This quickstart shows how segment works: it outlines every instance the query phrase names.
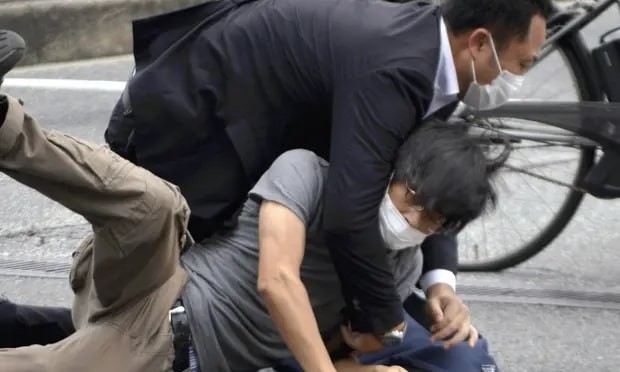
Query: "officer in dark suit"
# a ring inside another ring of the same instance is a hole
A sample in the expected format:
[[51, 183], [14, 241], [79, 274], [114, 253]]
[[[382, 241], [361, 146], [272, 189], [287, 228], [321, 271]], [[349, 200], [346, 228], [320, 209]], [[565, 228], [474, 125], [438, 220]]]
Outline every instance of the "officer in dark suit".
[[[362, 0], [220, 0], [133, 23], [135, 71], [116, 107], [106, 133], [106, 140], [116, 152], [179, 186], [193, 210], [189, 229], [198, 241], [228, 223], [234, 223], [234, 215], [250, 188], [280, 153], [292, 148], [308, 148], [331, 162], [323, 215], [327, 242], [342, 283], [352, 325], [361, 332], [382, 337], [403, 324], [402, 308], [389, 270], [377, 220], [377, 209], [386, 189], [399, 146], [427, 115], [448, 116], [460, 98], [482, 109], [505, 101], [537, 54], [544, 39], [545, 21], [549, 11], [549, 0], [446, 0], [441, 7], [421, 1], [399, 4]], [[436, 269], [456, 272], [456, 242], [450, 233], [434, 236], [432, 247], [424, 247], [425, 271]], [[447, 216], [447, 231], [467, 221], [453, 221]]]

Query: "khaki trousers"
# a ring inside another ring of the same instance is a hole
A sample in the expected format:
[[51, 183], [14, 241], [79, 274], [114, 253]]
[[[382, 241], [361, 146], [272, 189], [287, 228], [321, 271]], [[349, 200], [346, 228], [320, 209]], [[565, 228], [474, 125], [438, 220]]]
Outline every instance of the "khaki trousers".
[[70, 276], [70, 284], [74, 292], [73, 319], [77, 332], [66, 339], [52, 345], [42, 346], [37, 345], [14, 349], [0, 349], [0, 372], [7, 372], [144, 372], [171, 371], [174, 355], [168, 311], [178, 297], [187, 280], [187, 274], [179, 265], [180, 249], [184, 246], [189, 210], [178, 188], [121, 158], [104, 146], [96, 146], [61, 133], [43, 131], [15, 99], [8, 97], [9, 109], [6, 119], [0, 128], [0, 171], [47, 196], [82, 216], [92, 224], [93, 231], [75, 251]]

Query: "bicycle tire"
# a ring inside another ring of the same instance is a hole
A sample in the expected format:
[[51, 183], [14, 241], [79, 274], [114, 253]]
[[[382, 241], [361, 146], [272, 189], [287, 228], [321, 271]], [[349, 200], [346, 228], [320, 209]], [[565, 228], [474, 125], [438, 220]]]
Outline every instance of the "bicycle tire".
[[[532, 258], [546, 248], [564, 229], [572, 219], [583, 200], [584, 193], [575, 190], [571, 190], [555, 216], [535, 237], [518, 248], [502, 256], [490, 259], [458, 264], [459, 272], [492, 272], [501, 271], [518, 265]], [[556, 46], [564, 56], [575, 79], [580, 101], [602, 100], [603, 98], [595, 79], [586, 78], [592, 75], [593, 70], [587, 49], [582, 38], [577, 33], [558, 42]], [[579, 163], [575, 177], [575, 181], [582, 179], [594, 164], [596, 149], [583, 147], [582, 146]]]

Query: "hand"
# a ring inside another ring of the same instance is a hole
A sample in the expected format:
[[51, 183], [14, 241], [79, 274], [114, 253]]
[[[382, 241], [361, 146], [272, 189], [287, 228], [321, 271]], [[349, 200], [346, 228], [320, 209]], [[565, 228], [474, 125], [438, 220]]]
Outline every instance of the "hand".
[[376, 352], [380, 350], [384, 347], [380, 339], [375, 335], [371, 333], [365, 333], [355, 332], [351, 330], [350, 324], [348, 325], [341, 325], [341, 333], [343, 341], [352, 349], [359, 353], [371, 353]]
[[372, 365], [363, 365], [351, 358], [340, 360], [335, 363], [336, 368], [338, 372], [407, 372], [406, 369], [399, 366]]
[[399, 366], [389, 366], [379, 365], [375, 365], [374, 372], [407, 372], [407, 369], [404, 368]]
[[431, 287], [428, 292], [427, 311], [433, 322], [430, 330], [432, 333], [431, 341], [445, 340], [444, 347], [448, 349], [467, 339], [470, 347], [474, 347], [478, 339], [478, 332], [471, 324], [470, 313], [468, 308], [458, 297], [452, 288], [448, 285], [439, 283]]

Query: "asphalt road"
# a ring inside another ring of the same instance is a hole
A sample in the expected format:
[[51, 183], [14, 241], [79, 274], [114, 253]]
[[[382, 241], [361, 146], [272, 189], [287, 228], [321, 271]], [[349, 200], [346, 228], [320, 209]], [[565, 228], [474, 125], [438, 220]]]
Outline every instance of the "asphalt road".
[[[577, 214], [563, 234], [541, 254], [523, 265], [498, 274], [460, 274], [459, 281], [461, 292], [472, 308], [475, 324], [490, 341], [492, 350], [504, 371], [620, 371], [620, 272], [619, 268], [620, 256], [620, 203], [587, 197]], [[0, 292], [15, 301], [47, 305], [71, 305], [71, 295], [66, 279], [65, 267], [70, 261], [72, 250], [89, 228], [83, 219], [5, 177], [0, 175]], [[122, 82], [129, 75], [132, 65], [129, 56], [65, 64], [40, 66], [16, 70], [10, 74], [3, 89], [10, 94], [24, 98], [28, 110], [45, 128], [54, 129], [97, 142], [103, 142], [103, 134], [111, 109], [119, 94], [118, 85], [110, 84], [94, 87], [83, 81], [72, 87], [62, 87], [67, 82], [51, 82], [56, 88], [41, 88], [44, 79], [100, 80]], [[540, 89], [563, 94], [565, 79], [554, 75], [557, 66], [551, 64], [528, 81], [530, 87], [539, 85], [537, 79], [554, 77]], [[516, 198], [510, 198], [505, 203], [499, 202], [504, 212], [522, 215], [526, 219], [537, 218], [536, 204]], [[603, 18], [587, 35], [592, 41], [596, 32], [603, 28], [618, 24], [616, 14]], [[557, 189], [542, 189], [541, 200], [553, 200]]]

